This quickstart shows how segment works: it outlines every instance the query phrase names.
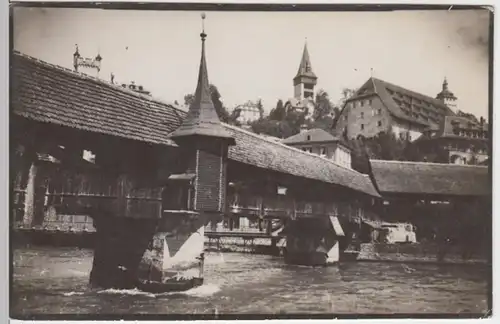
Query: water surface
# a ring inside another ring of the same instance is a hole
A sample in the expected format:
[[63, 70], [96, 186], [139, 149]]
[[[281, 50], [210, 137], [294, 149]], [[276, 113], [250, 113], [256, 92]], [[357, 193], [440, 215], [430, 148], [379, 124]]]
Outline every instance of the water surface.
[[205, 284], [186, 292], [155, 295], [134, 290], [115, 290], [91, 291], [87, 288], [88, 278], [92, 264], [92, 251], [73, 248], [26, 248], [14, 250], [13, 261], [14, 262], [11, 313], [26, 316], [42, 314], [212, 314], [215, 310], [220, 314], [254, 314], [321, 313], [349, 314], [436, 313], [485, 313], [487, 309], [488, 292], [487, 267], [463, 266], [448, 266], [361, 262], [341, 264], [337, 266], [315, 268], [285, 265], [282, 258], [269, 256], [233, 253], [208, 253], [206, 257]]

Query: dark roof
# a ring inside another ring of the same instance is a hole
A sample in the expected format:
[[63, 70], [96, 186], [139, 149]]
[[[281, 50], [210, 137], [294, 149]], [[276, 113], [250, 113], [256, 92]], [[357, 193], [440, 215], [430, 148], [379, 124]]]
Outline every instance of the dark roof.
[[284, 144], [263, 138], [259, 135], [255, 134], [235, 126], [225, 125], [236, 140], [236, 146], [230, 147], [229, 154], [229, 158], [233, 160], [263, 168], [297, 176], [339, 185], [374, 196], [379, 196], [376, 191], [369, 177], [354, 170], [342, 166], [329, 159], [288, 146]]
[[301, 78], [299, 77], [305, 76], [313, 79], [317, 79], [317, 77], [313, 71], [312, 72], [312, 67], [307, 47], [307, 42], [304, 46], [304, 48], [302, 57], [297, 74], [294, 79]]
[[172, 105], [155, 100], [149, 97], [121, 87], [77, 72], [44, 62], [22, 54], [15, 52], [11, 57], [12, 96], [11, 101], [11, 108], [15, 114], [40, 122], [46, 122], [70, 127], [82, 130], [158, 144], [174, 145], [176, 144], [166, 136], [177, 128], [186, 113], [177, 109]]
[[339, 138], [336, 137], [322, 129], [318, 128], [314, 128], [291, 136], [283, 140], [282, 143], [287, 145], [294, 144], [298, 144], [314, 142], [326, 142], [339, 141]]
[[201, 33], [202, 45], [201, 58], [197, 86], [195, 92], [193, 101], [189, 108], [188, 114], [180, 126], [169, 136], [173, 139], [176, 138], [196, 135], [207, 136], [229, 139], [233, 145], [234, 141], [224, 128], [221, 123], [212, 101], [209, 86], [207, 67], [205, 55], [205, 39], [207, 35], [203, 32]]
[[439, 99], [448, 99], [455, 100], [457, 99], [453, 93], [448, 89], [448, 83], [446, 78], [445, 77], [442, 87], [442, 91], [436, 95], [436, 98]]
[[[407, 121], [426, 126], [434, 124], [439, 124], [443, 117], [449, 115], [455, 115], [453, 111], [441, 101], [437, 99], [412, 91], [382, 80], [378, 79], [372, 77], [357, 91], [355, 95], [347, 100], [348, 102], [370, 94], [377, 94], [392, 115], [397, 118]], [[412, 102], [410, 103], [410, 97]]]
[[489, 182], [489, 177], [488, 168], [483, 166], [460, 165], [417, 162], [385, 161], [381, 160], [370, 160], [373, 175], [379, 190], [382, 194], [417, 194], [440, 195], [463, 196], [483, 196], [491, 194], [491, 188]]
[[[13, 69], [12, 74], [14, 79], [12, 105], [13, 113], [36, 121], [51, 123], [83, 130], [132, 139], [149, 143], [174, 145], [168, 137], [169, 133], [178, 128], [185, 117], [186, 112], [175, 109], [173, 105], [166, 104], [100, 80], [31, 58], [15, 52], [12, 57]], [[342, 186], [374, 196], [379, 196], [368, 176], [339, 165], [332, 161], [267, 139], [237, 127], [221, 124], [224, 128], [236, 141], [236, 145], [229, 148], [229, 159], [254, 166], [288, 174]]]
[[438, 136], [453, 137], [464, 137], [457, 134], [455, 134], [454, 130], [481, 131], [488, 131], [488, 124], [481, 124], [465, 117], [453, 116], [446, 116], [442, 123], [439, 131]]

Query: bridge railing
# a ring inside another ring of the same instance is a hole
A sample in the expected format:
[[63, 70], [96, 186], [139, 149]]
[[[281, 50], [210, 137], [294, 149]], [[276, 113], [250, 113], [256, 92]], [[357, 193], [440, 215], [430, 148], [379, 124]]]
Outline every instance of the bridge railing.
[[230, 232], [239, 233], [237, 232], [254, 233], [266, 233], [265, 229], [259, 230], [259, 228], [252, 227], [246, 226], [241, 226], [237, 228], [233, 228], [232, 230], [229, 228], [221, 226], [214, 228], [209, 225], [205, 226], [205, 231], [208, 232], [223, 232], [225, 233]]

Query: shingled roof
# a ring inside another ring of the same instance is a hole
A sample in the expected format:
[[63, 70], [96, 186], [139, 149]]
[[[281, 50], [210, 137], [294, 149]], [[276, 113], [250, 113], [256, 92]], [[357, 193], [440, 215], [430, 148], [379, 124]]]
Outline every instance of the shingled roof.
[[482, 196], [491, 195], [491, 185], [490, 187], [488, 168], [483, 166], [478, 166], [414, 162], [371, 160], [372, 173], [376, 182], [379, 191], [383, 194], [415, 194], [438, 195], [467, 196]]
[[348, 99], [347, 102], [372, 94], [377, 94], [392, 115], [397, 118], [424, 126], [438, 125], [445, 116], [451, 116], [455, 115], [453, 111], [441, 101], [437, 99], [404, 88], [382, 80], [372, 77], [366, 81], [364, 85], [358, 89], [354, 96]]
[[[485, 123], [481, 125], [481, 124], [465, 117], [453, 116], [446, 116], [443, 120], [437, 136], [442, 137], [450, 137], [463, 138], [464, 136], [459, 135], [460, 130], [474, 131], [479, 132], [488, 132], [488, 124]], [[482, 140], [487, 140], [487, 137]]]
[[235, 126], [225, 125], [236, 140], [236, 146], [230, 147], [229, 154], [230, 159], [251, 165], [275, 171], [324, 182], [339, 185], [374, 196], [379, 196], [374, 187], [369, 177], [354, 170], [342, 166], [329, 159], [288, 146], [278, 142], [262, 138], [261, 136], [242, 129]]
[[[11, 109], [14, 114], [40, 122], [51, 123], [63, 126], [151, 143], [166, 145], [175, 145], [167, 136], [180, 126], [187, 114], [171, 105], [108, 83], [55, 65], [49, 64], [16, 52], [12, 56], [12, 88]], [[330, 160], [269, 140], [240, 128], [222, 124], [225, 129], [236, 141], [236, 145], [229, 148], [229, 159], [258, 167], [288, 174], [338, 185], [374, 196], [379, 196], [370, 179], [366, 176], [353, 170], [343, 167]]]
[[45, 122], [74, 128], [85, 131], [94, 132], [157, 144], [170, 145], [175, 146], [175, 143], [166, 136], [178, 127], [186, 115], [184, 111], [176, 109], [174, 105], [158, 101], [152, 98], [110, 83], [77, 72], [44, 62], [29, 56], [14, 52], [11, 58], [11, 87], [12, 91], [11, 108], [15, 114], [40, 122]]
[[314, 143], [323, 142], [336, 142], [340, 139], [336, 137], [322, 129], [314, 128], [291, 136], [283, 140], [282, 143], [289, 145], [294, 144], [303, 143], [316, 142]]

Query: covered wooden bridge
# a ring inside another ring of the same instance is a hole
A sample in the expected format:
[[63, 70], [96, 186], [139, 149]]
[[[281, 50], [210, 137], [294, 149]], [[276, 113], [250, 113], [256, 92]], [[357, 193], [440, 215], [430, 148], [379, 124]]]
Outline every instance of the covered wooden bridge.
[[488, 259], [491, 257], [492, 213], [492, 180], [488, 167], [482, 166], [392, 161], [370, 160], [372, 175], [376, 187], [384, 198], [380, 205], [379, 212], [387, 221], [408, 222], [416, 226], [417, 239], [419, 242], [432, 241], [449, 244], [460, 248], [464, 254], [476, 252]]
[[[19, 227], [45, 226], [53, 222], [79, 219], [82, 226], [95, 226], [97, 231], [91, 283], [104, 287], [132, 287], [140, 275], [145, 250], [151, 250], [152, 238], [163, 232], [167, 245], [158, 249], [167, 249], [172, 260], [191, 260], [194, 268], [202, 261], [204, 227], [234, 215], [280, 219], [287, 223], [288, 262], [311, 264], [321, 264], [338, 261], [339, 241], [348, 231], [349, 226], [364, 217], [373, 216], [372, 208], [379, 195], [369, 177], [328, 160], [263, 138], [240, 128], [220, 123], [211, 101], [204, 50], [206, 34], [202, 33], [202, 53], [195, 100], [187, 113], [172, 105], [112, 84], [16, 52], [12, 55], [11, 118], [11, 183], [13, 195], [13, 224]], [[169, 261], [169, 267], [179, 272], [174, 263]]]

